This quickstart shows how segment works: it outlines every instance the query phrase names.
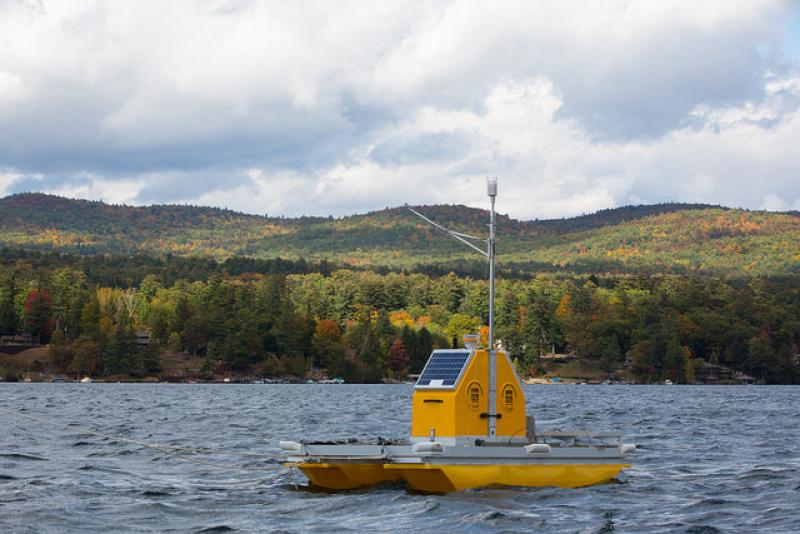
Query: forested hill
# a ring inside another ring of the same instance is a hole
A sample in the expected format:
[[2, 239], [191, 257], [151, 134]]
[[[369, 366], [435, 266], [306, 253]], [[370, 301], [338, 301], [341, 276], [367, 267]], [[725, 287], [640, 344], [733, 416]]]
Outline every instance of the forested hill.
[[[453, 269], [467, 272], [481, 268], [480, 258], [420, 221], [402, 207], [336, 219], [317, 217], [284, 218], [250, 215], [217, 208], [174, 205], [131, 207], [31, 193], [0, 198], [0, 246], [81, 254], [129, 254], [203, 256], [223, 259], [235, 256], [320, 260], [370, 267]], [[567, 219], [522, 222], [500, 215], [498, 252], [501, 269], [521, 273], [550, 272], [673, 273], [699, 272], [728, 275], [780, 275], [800, 273], [800, 217], [795, 213], [754, 212], [697, 204], [664, 204], [648, 206], [628, 206]], [[417, 209], [444, 225], [473, 234], [485, 233], [486, 211], [462, 206], [424, 206]]]

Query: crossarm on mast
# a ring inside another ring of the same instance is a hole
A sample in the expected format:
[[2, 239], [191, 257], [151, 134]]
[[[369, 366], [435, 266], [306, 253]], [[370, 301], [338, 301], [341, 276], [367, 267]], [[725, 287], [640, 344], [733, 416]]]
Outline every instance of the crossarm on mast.
[[482, 241], [487, 241], [486, 239], [453, 231], [432, 220], [410, 207], [406, 206], [408, 210], [435, 227], [443, 231], [455, 239], [465, 244], [479, 253], [487, 257], [489, 255], [487, 251], [480, 248], [466, 239], [472, 239]]

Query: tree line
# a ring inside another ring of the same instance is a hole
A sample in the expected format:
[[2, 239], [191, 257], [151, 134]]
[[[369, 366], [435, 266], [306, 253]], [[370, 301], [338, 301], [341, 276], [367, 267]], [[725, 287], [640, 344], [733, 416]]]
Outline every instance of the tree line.
[[[181, 353], [202, 358], [201, 375], [231, 371], [266, 376], [304, 376], [310, 368], [351, 381], [375, 381], [420, 372], [432, 348], [453, 346], [464, 333], [484, 330], [488, 320], [488, 287], [484, 280], [448, 273], [437, 277], [420, 273], [380, 272], [333, 269], [320, 272], [270, 273], [248, 273], [245, 264], [236, 274], [214, 272], [207, 278], [166, 280], [157, 274], [144, 275], [135, 287], [101, 285], [80, 269], [22, 266], [18, 263], [0, 269], [0, 334], [26, 333], [49, 345], [54, 364], [64, 371], [85, 374], [148, 375], [159, 371], [165, 353]], [[542, 356], [551, 353], [573, 353], [581, 360], [594, 362], [611, 374], [624, 372], [643, 382], [661, 381], [692, 382], [704, 362], [723, 364], [770, 383], [800, 383], [797, 360], [800, 331], [800, 277], [733, 279], [704, 276], [564, 276], [542, 274], [524, 279], [499, 279], [497, 290], [497, 336], [511, 354], [523, 376], [544, 373]], [[137, 334], [148, 333], [151, 344], [137, 344]]]

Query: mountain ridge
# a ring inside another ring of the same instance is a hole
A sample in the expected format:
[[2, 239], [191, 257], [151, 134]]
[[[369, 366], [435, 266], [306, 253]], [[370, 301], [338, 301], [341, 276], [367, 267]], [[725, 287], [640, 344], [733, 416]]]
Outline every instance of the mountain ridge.
[[[242, 213], [222, 208], [181, 205], [123, 206], [37, 193], [23, 193], [0, 198], [0, 246], [81, 254], [131, 254], [209, 256], [218, 259], [240, 256], [257, 258], [330, 259], [338, 263], [372, 267], [408, 268], [421, 264], [443, 266], [481, 262], [471, 252], [424, 223], [402, 206], [341, 217], [275, 217]], [[498, 263], [532, 273], [541, 271], [642, 273], [793, 274], [800, 272], [800, 246], [797, 242], [800, 220], [798, 213], [753, 211], [703, 204], [664, 203], [652, 205], [624, 206], [570, 218], [526, 221], [498, 215]], [[487, 210], [459, 205], [414, 206], [444, 226], [479, 235], [485, 232]]]
[[[246, 213], [227, 208], [190, 204], [155, 204], [137, 205], [109, 203], [104, 201], [69, 197], [37, 192], [12, 193], [0, 198], [0, 224], [6, 224], [8, 210], [35, 207], [48, 210], [69, 205], [84, 207], [107, 212], [113, 210], [123, 213], [139, 213], [143, 215], [173, 210], [179, 213], [186, 213], [194, 211], [204, 213], [214, 213], [231, 218], [260, 219], [274, 221], [319, 221], [342, 220], [371, 216], [400, 211], [405, 212], [406, 205], [391, 207], [337, 217], [316, 215], [284, 216], [275, 216]], [[701, 203], [688, 203], [667, 202], [652, 204], [625, 205], [569, 217], [542, 219], [515, 219], [498, 211], [498, 219], [531, 225], [543, 224], [548, 225], [556, 225], [569, 221], [581, 221], [592, 220], [607, 216], [618, 219], [623, 213], [635, 218], [660, 213], [685, 210], [710, 208], [728, 210], [737, 208]], [[459, 204], [435, 204], [431, 205], [409, 205], [415, 209], [457, 208], [477, 213], [488, 214], [488, 210]], [[798, 214], [798, 212], [789, 211], [776, 213]]]

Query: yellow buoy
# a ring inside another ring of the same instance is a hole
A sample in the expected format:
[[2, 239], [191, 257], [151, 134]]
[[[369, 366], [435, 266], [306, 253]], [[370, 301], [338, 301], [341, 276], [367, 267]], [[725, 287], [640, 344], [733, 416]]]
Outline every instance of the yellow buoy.
[[598, 440], [611, 435], [583, 432], [537, 432], [526, 414], [526, 402], [519, 378], [507, 354], [494, 346], [494, 319], [495, 197], [497, 193], [497, 181], [490, 178], [487, 189], [491, 202], [489, 233], [485, 250], [468, 241], [478, 238], [450, 231], [409, 207], [412, 212], [487, 257], [489, 261], [489, 325], [488, 348], [479, 348], [477, 335], [465, 335], [465, 349], [434, 350], [414, 387], [411, 433], [409, 441], [395, 442], [380, 441], [359, 443], [303, 442], [281, 442], [287, 465], [299, 468], [314, 486], [335, 490], [347, 490], [385, 483], [402, 482], [415, 491], [443, 493], [491, 485], [580, 487], [609, 481], [628, 465], [621, 459], [636, 448], [632, 445], [607, 444]]

